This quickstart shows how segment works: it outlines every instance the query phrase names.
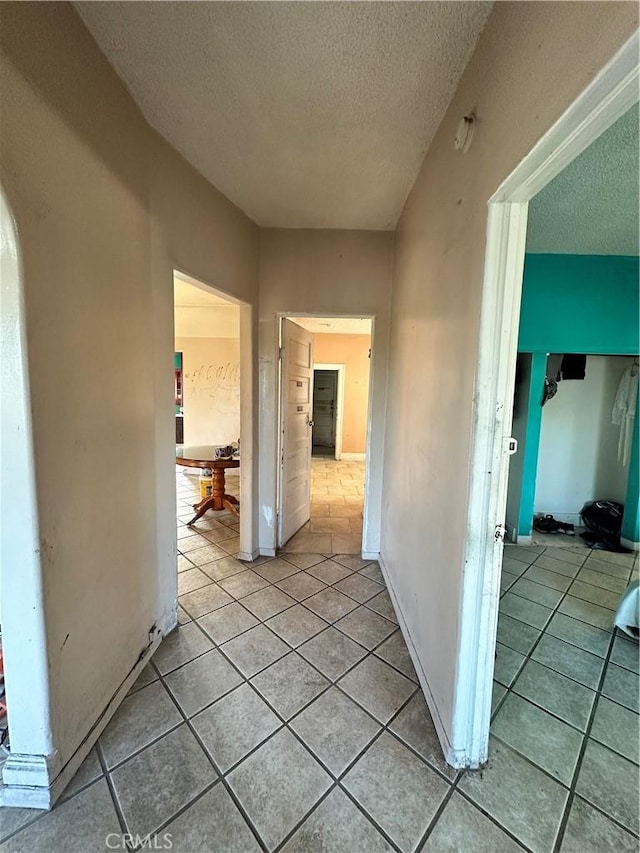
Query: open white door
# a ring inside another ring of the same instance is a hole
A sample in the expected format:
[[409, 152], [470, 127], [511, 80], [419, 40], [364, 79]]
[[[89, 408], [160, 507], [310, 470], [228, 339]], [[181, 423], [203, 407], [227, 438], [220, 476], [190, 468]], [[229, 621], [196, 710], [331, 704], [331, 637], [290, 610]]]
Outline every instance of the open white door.
[[310, 519], [311, 478], [312, 422], [311, 418], [313, 373], [313, 334], [289, 320], [284, 319], [282, 331], [281, 434], [281, 490], [279, 524], [279, 546], [283, 545]]

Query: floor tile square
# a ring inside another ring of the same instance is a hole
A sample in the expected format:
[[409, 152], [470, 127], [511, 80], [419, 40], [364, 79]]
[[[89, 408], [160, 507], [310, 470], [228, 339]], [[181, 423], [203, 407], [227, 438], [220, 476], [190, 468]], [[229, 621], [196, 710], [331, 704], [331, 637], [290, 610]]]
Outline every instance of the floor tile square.
[[111, 775], [114, 788], [130, 833], [143, 836], [153, 832], [197, 796], [202, 790], [215, 781], [217, 775], [204, 752], [187, 726], [183, 724], [179, 727], [117, 768]]
[[[246, 570], [230, 577], [220, 581], [220, 586], [230, 595], [237, 599], [246, 596], [267, 586], [269, 582], [256, 572], [250, 569]], [[264, 564], [267, 566], [271, 564]]]
[[573, 679], [594, 690], [598, 687], [604, 660], [600, 657], [545, 633], [532, 653], [532, 659]]
[[353, 571], [330, 559], [311, 567], [306, 572], [327, 584], [333, 584], [351, 575]]
[[301, 601], [307, 598], [325, 588], [325, 584], [316, 578], [303, 571], [300, 571], [278, 582], [277, 587], [298, 601]]
[[227, 556], [210, 563], [204, 564], [200, 567], [202, 571], [206, 573], [213, 581], [219, 581], [240, 573], [246, 570], [246, 566], [234, 557]]
[[242, 682], [242, 677], [216, 648], [166, 675], [166, 684], [186, 716], [190, 717]]
[[607, 653], [611, 639], [611, 634], [562, 613], [555, 613], [546, 628], [546, 634], [563, 640], [576, 646], [581, 649], [604, 658]]
[[638, 765], [640, 758], [640, 751], [639, 734], [640, 722], [638, 716], [635, 712], [612, 701], [604, 696], [600, 696], [590, 732], [590, 737], [617, 752]]
[[277, 558], [257, 567], [254, 571], [270, 583], [276, 583], [283, 580], [288, 577], [294, 575], [297, 571], [296, 567], [288, 561], [281, 558]]
[[311, 809], [331, 784], [331, 778], [288, 730], [281, 730], [231, 772], [227, 778], [232, 789], [270, 851], [278, 846]]
[[187, 557], [181, 554], [178, 554], [177, 561], [177, 569], [178, 573], [180, 573], [192, 569], [194, 565]]
[[295, 567], [301, 570], [305, 570], [322, 562], [326, 559], [323, 554], [315, 553], [289, 553], [283, 556], [284, 559]]
[[522, 847], [515, 842], [494, 823], [485, 816], [456, 791], [449, 801], [423, 847], [419, 853], [472, 853], [522, 853]]
[[549, 570], [545, 569], [537, 564], [535, 564], [526, 569], [522, 578], [559, 591], [564, 592], [568, 589], [572, 582], [572, 577], [568, 577]]
[[368, 749], [344, 778], [342, 784], [366, 811], [403, 851], [414, 851], [436, 811], [449, 789], [448, 783], [444, 780], [389, 733], [384, 732]]
[[390, 725], [390, 728], [397, 736], [449, 779], [453, 780], [458, 772], [446, 763], [436, 731], [422, 691], [418, 690], [415, 694]]
[[338, 683], [343, 690], [377, 719], [386, 724], [416, 689], [415, 684], [382, 661], [375, 657], [370, 655], [344, 676]]
[[534, 565], [537, 567], [546, 569], [570, 578], [576, 577], [580, 567], [562, 560], [558, 560], [545, 554], [543, 554], [536, 559]]
[[634, 837], [611, 821], [604, 815], [581, 798], [576, 796], [573, 801], [559, 853], [602, 853], [607, 850], [614, 851], [618, 853], [637, 853], [638, 847], [638, 841]]
[[356, 602], [339, 592], [331, 588], [327, 588], [305, 600], [304, 605], [326, 621], [331, 623], [336, 621], [358, 606]]
[[182, 717], [162, 684], [158, 681], [126, 697], [107, 726], [99, 741], [107, 767], [111, 768], [182, 722]]
[[545, 711], [511, 692], [507, 697], [497, 714], [491, 726], [493, 734], [502, 740], [568, 786], [571, 782], [583, 738], [580, 733], [565, 723], [553, 717]]
[[620, 599], [620, 594], [581, 581], [577, 578], [572, 585], [570, 591], [570, 595], [580, 599], [614, 611], [617, 609]]
[[214, 647], [211, 639], [204, 634], [195, 623], [191, 622], [178, 628], [165, 637], [153, 657], [153, 662], [162, 675], [170, 671]]
[[511, 593], [542, 605], [553, 610], [558, 605], [564, 594], [564, 592], [532, 581], [524, 577], [520, 577], [510, 589]]
[[360, 606], [335, 623], [335, 627], [369, 650], [374, 648], [396, 630], [397, 626], [378, 614], [369, 610], [365, 607]]
[[[358, 554], [335, 554], [332, 559], [336, 562], [344, 566], [354, 572], [359, 572], [368, 566], [377, 564], [370, 560], [363, 559]], [[353, 508], [346, 507], [345, 512], [352, 512]]]
[[177, 617], [178, 625], [183, 625], [189, 622], [193, 621], [191, 616], [178, 604], [177, 613]]
[[593, 691], [557, 672], [531, 659], [525, 665], [512, 688], [513, 691], [581, 730], [585, 731], [596, 695]]
[[304, 607], [298, 604], [269, 619], [266, 625], [291, 646], [295, 648], [308, 640], [328, 626], [326, 622]]
[[259, 619], [263, 621], [294, 605], [296, 601], [279, 589], [273, 586], [270, 586], [249, 595], [242, 599], [242, 604], [249, 610]]
[[359, 575], [360, 574], [373, 580], [385, 586], [384, 577], [380, 568], [377, 562], [374, 562], [359, 571]]
[[232, 602], [233, 598], [216, 583], [211, 582], [209, 585], [193, 591], [184, 595], [179, 598], [180, 605], [195, 619], [196, 619], [223, 606]]
[[491, 737], [489, 748], [489, 761], [482, 771], [467, 772], [459, 784], [460, 788], [476, 803], [535, 853], [551, 853], [569, 792], [562, 786], [507, 746]]
[[332, 681], [336, 680], [366, 655], [366, 650], [331, 626], [299, 647], [297, 651]]
[[310, 815], [282, 849], [282, 853], [354, 853], [390, 853], [393, 849], [384, 838], [344, 793], [340, 788], [335, 788]]
[[494, 674], [494, 679], [507, 687], [511, 685], [526, 659], [524, 655], [498, 642], [496, 646]]
[[342, 592], [352, 598], [361, 603], [365, 602], [372, 598], [384, 589], [382, 585], [356, 572], [350, 576], [335, 584], [334, 588]]
[[288, 720], [328, 686], [330, 682], [294, 651], [282, 658], [252, 679], [252, 684], [264, 697], [269, 703], [283, 718]]
[[375, 655], [381, 658], [401, 672], [413, 681], [417, 683], [418, 679], [408, 650], [401, 632], [398, 628], [394, 633], [375, 650]]
[[597, 558], [594, 556], [589, 557], [583, 567], [621, 579], [627, 584], [631, 566], [621, 565], [611, 561], [612, 554], [607, 554], [606, 559], [604, 557], [604, 552], [602, 552], [604, 558]]
[[211, 578], [198, 568], [193, 567], [178, 574], [178, 595], [182, 595], [212, 583]]
[[598, 572], [585, 566], [581, 570], [577, 576], [577, 580], [618, 594], [622, 594], [626, 588], [627, 585], [624, 579]]
[[509, 592], [501, 598], [499, 607], [501, 613], [509, 616], [538, 629], [543, 629], [554, 611], [533, 601], [519, 597], [511, 592]]
[[227, 556], [226, 552], [216, 545], [210, 544], [206, 539], [203, 541], [207, 542], [207, 546], [188, 552], [189, 558], [194, 564], [198, 566], [207, 564], [219, 559]]
[[[55, 809], [45, 813], [2, 844], [2, 853], [36, 853], [36, 851], [64, 851], [68, 853], [91, 853], [104, 850], [104, 839], [112, 833], [121, 839], [122, 832], [106, 781], [101, 779], [71, 798], [57, 805]], [[3, 835], [8, 826], [11, 817], [5, 817], [5, 812], [22, 812], [27, 810], [2, 808], [2, 823]], [[39, 814], [36, 810], [30, 810], [34, 818]], [[69, 833], [73, 826], [73, 834]]]
[[568, 594], [558, 608], [558, 612], [592, 625], [603, 630], [613, 632], [615, 615], [614, 611], [608, 609], [569, 595]]
[[220, 769], [224, 773], [281, 726], [281, 722], [269, 707], [249, 685], [245, 683], [210, 706], [193, 718], [193, 725], [206, 748]]
[[638, 713], [639, 709], [639, 695], [640, 691], [638, 674], [632, 672], [628, 670], [611, 663], [609, 663], [605, 675], [602, 687], [602, 694], [607, 697], [625, 706]]
[[610, 660], [617, 665], [637, 673], [639, 672], [640, 656], [639, 644], [637, 640], [633, 640], [622, 633], [618, 633], [614, 640], [614, 642], [610, 657]]
[[527, 625], [503, 613], [499, 613], [498, 617], [497, 636], [497, 640], [504, 645], [524, 655], [528, 655], [533, 647], [540, 634], [540, 630], [529, 625]]
[[500, 581], [500, 592], [503, 593], [510, 589], [518, 579], [518, 576], [512, 574], [507, 571], [503, 568], [501, 572]]
[[638, 766], [593, 740], [588, 739], [575, 790], [580, 796], [606, 813], [636, 834], [639, 828], [638, 807]]
[[258, 625], [220, 646], [226, 656], [232, 661], [245, 676], [249, 678], [288, 652], [289, 648], [280, 638], [263, 625]]
[[366, 607], [376, 612], [395, 624], [398, 624], [394, 608], [389, 594], [385, 587], [385, 589], [366, 602]]
[[[228, 793], [222, 784], [218, 783], [169, 824], [164, 831], [171, 837], [172, 846], [175, 851], [189, 851], [189, 853], [210, 853], [210, 851], [224, 851], [224, 853], [260, 853], [261, 849], [253, 834]], [[162, 832], [158, 840], [162, 840]]]
[[219, 645], [231, 639], [259, 623], [256, 617], [237, 602], [232, 602], [198, 619], [198, 623], [214, 642]]
[[179, 551], [184, 554], [186, 554], [209, 546], [209, 541], [201, 535], [194, 533], [191, 529], [191, 534], [188, 536], [180, 539]]
[[150, 663], [147, 663], [129, 691], [129, 695], [153, 682], [158, 680], [158, 675], [156, 671]]
[[290, 723], [291, 727], [322, 762], [335, 776], [339, 776], [371, 740], [380, 729], [380, 724], [374, 720], [342, 692], [333, 687], [317, 698]]

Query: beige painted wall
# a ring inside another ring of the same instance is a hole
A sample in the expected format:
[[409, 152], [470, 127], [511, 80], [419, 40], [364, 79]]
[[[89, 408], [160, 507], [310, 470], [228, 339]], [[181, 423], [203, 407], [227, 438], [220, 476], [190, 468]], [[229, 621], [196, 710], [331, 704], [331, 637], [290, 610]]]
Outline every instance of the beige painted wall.
[[176, 338], [175, 349], [183, 353], [184, 445], [222, 445], [237, 440], [240, 434], [240, 372], [239, 368], [240, 350], [239, 339], [190, 337]]
[[[397, 232], [393, 288], [388, 415], [386, 433], [382, 554], [430, 690], [430, 707], [454, 750], [466, 735], [451, 730], [457, 662], [474, 389], [488, 199], [502, 181], [632, 33], [638, 22], [637, 6], [630, 3], [497, 3], [426, 157], [403, 212]], [[472, 147], [466, 155], [456, 152], [453, 144], [459, 119], [473, 109], [479, 121]]]
[[374, 316], [372, 372], [371, 428], [368, 464], [370, 485], [367, 497], [362, 547], [367, 552], [378, 553], [382, 491], [382, 460], [386, 403], [390, 289], [393, 254], [393, 233], [386, 232], [262, 229], [260, 233], [260, 455], [259, 540], [261, 549], [266, 553], [273, 552], [276, 542], [276, 466], [278, 426], [276, 405], [278, 382], [278, 315]]
[[369, 377], [371, 337], [367, 335], [329, 334], [314, 334], [314, 359], [316, 363], [336, 363], [345, 365], [343, 428], [343, 452], [366, 453]]
[[[48, 669], [53, 775], [68, 761], [137, 660], [155, 624], [166, 630], [175, 623], [176, 577], [173, 382], [173, 270], [174, 266], [248, 303], [257, 303], [258, 229], [152, 131], [68, 3], [9, 3], [1, 5], [2, 72], [1, 180], [17, 224], [24, 271], [27, 336], [35, 453]], [[241, 321], [252, 351], [242, 375], [255, 391], [256, 321], [244, 307]], [[28, 694], [31, 671], [19, 671], [8, 662], [7, 687]], [[16, 725], [12, 744], [17, 751], [30, 752], [29, 733]], [[18, 583], [19, 565], [2, 566], [2, 583]], [[245, 421], [247, 433], [256, 434], [252, 408]], [[2, 631], [20, 630], [6, 613]], [[242, 524], [254, 525], [250, 511]]]

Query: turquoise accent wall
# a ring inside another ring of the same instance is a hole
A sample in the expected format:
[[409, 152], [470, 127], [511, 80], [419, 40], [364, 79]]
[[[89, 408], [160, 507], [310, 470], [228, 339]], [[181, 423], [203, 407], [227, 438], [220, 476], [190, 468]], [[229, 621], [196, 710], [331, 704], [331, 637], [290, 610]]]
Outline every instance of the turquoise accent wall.
[[523, 352], [589, 353], [593, 354], [636, 355], [640, 350], [640, 300], [639, 296], [640, 259], [636, 257], [615, 256], [526, 254], [525, 260], [518, 349]]
[[518, 517], [518, 535], [527, 536], [531, 534], [532, 526], [534, 502], [542, 417], [542, 400], [547, 358], [546, 353], [534, 353], [532, 357], [529, 391], [529, 406], [523, 451], [523, 467], [521, 496]]
[[[533, 353], [525, 445], [521, 450], [524, 454], [522, 484], [518, 517], [518, 536], [531, 535], [542, 415], [541, 400], [545, 373], [547, 353], [578, 353], [606, 355], [637, 355], [640, 351], [640, 259], [636, 257], [613, 256], [526, 254], [525, 259], [518, 351]], [[635, 542], [640, 541], [640, 454], [638, 434], [639, 425], [637, 417], [623, 525], [623, 537]]]

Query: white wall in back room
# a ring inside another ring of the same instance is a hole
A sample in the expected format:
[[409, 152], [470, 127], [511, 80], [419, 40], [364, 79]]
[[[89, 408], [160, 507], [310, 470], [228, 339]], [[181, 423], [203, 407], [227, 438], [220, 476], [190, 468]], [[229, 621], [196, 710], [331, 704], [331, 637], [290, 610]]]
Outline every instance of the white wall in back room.
[[611, 413], [615, 396], [622, 373], [633, 362], [633, 358], [589, 355], [587, 359], [585, 380], [560, 381], [557, 395], [544, 406], [543, 411], [534, 508], [535, 513], [551, 513], [558, 519], [577, 523], [580, 510], [586, 501], [597, 499], [612, 499], [624, 504], [629, 467], [618, 460], [618, 446], [619, 428], [611, 423]]

